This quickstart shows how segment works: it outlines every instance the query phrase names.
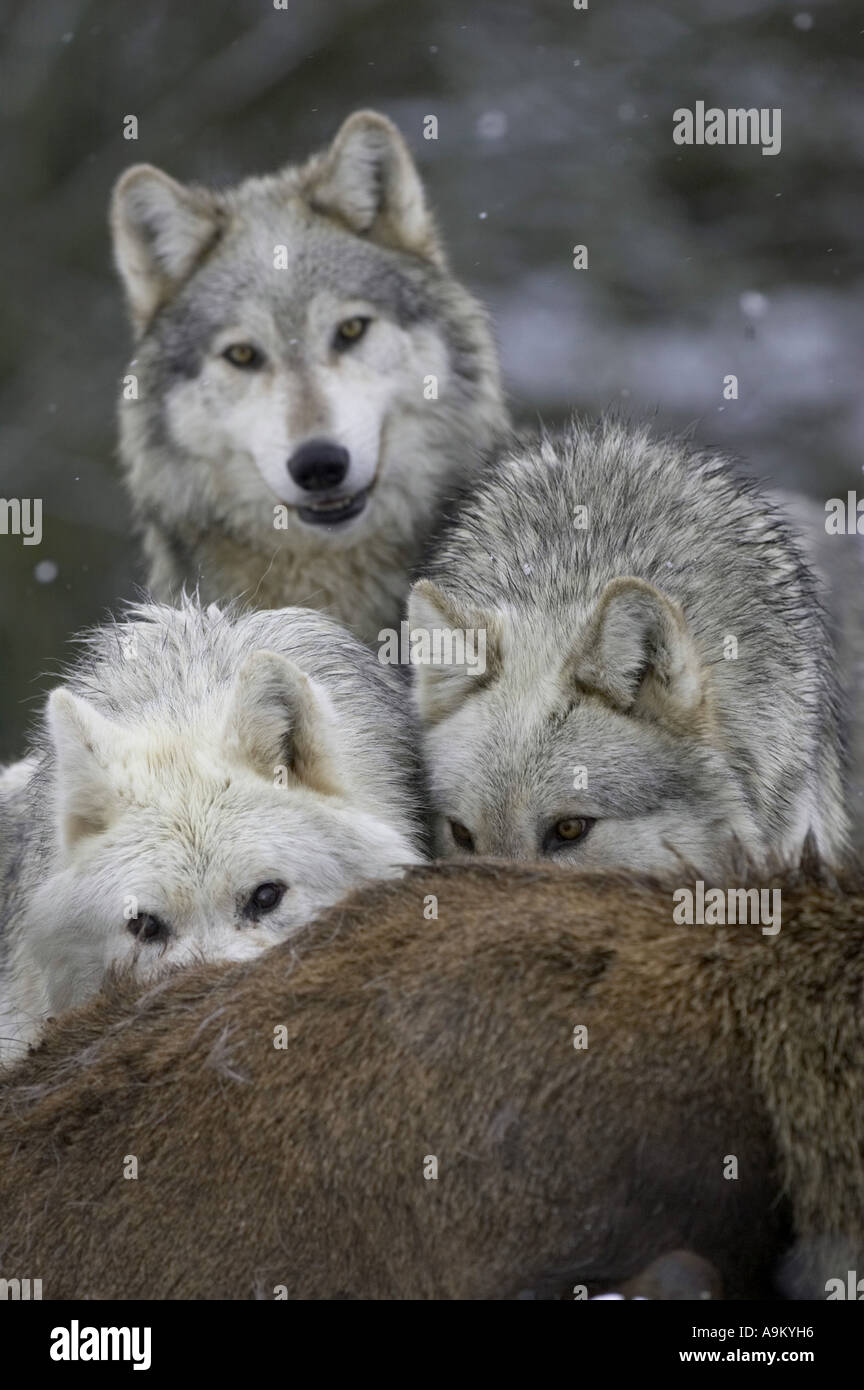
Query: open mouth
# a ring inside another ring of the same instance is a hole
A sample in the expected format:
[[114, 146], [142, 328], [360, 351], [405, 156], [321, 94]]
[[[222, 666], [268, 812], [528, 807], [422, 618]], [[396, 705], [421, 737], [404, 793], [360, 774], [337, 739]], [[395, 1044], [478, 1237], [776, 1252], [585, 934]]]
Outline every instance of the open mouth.
[[312, 504], [296, 508], [299, 518], [306, 524], [331, 527], [340, 525], [359, 515], [364, 509], [368, 500], [369, 488], [350, 497], [335, 497]]

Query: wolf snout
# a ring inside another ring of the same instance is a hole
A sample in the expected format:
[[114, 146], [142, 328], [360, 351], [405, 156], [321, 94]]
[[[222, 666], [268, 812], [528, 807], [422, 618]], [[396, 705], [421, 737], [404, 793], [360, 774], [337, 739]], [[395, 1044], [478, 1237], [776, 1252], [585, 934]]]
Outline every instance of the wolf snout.
[[319, 492], [334, 488], [344, 481], [349, 469], [350, 455], [346, 448], [326, 439], [313, 439], [300, 446], [289, 459], [287, 466], [291, 477], [299, 487], [311, 492]]

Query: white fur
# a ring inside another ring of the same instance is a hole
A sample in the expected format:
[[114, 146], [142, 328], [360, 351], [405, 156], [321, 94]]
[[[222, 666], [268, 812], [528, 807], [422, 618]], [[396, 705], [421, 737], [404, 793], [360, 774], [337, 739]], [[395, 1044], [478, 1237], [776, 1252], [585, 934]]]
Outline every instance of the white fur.
[[[337, 301], [328, 293], [311, 300], [303, 328], [304, 350], [312, 364], [301, 374], [293, 363], [280, 361], [278, 326], [263, 305], [250, 306], [248, 321], [233, 324], [215, 339], [210, 358], [199, 377], [174, 387], [165, 405], [174, 440], [190, 455], [205, 463], [216, 458], [230, 481], [228, 489], [270, 507], [281, 502], [292, 508], [310, 503], [309, 495], [293, 481], [287, 467], [288, 458], [308, 439], [321, 436], [348, 449], [350, 469], [339, 491], [350, 497], [369, 488], [377, 478], [382, 451], [382, 433], [394, 404], [413, 390], [422, 401], [421, 382], [428, 374], [437, 376], [439, 390], [447, 390], [448, 360], [438, 333], [430, 328], [409, 334], [376, 315], [373, 307], [360, 300]], [[357, 315], [374, 318], [363, 340], [349, 354], [339, 357], [327, 350], [336, 325]], [[268, 366], [255, 373], [240, 373], [221, 356], [227, 346], [252, 340], [268, 354]], [[368, 525], [370, 513], [365, 512], [345, 527], [346, 532]], [[248, 472], [251, 461], [259, 477]]]
[[[143, 981], [195, 960], [243, 960], [289, 937], [365, 879], [396, 876], [419, 859], [407, 768], [401, 773], [408, 712], [399, 713], [396, 683], [363, 647], [323, 618], [293, 610], [239, 618], [187, 604], [181, 613], [154, 607], [137, 610], [139, 620], [119, 630], [136, 655], [112, 676], [125, 711], [122, 717], [98, 707], [89, 692], [112, 687], [111, 655], [48, 698], [45, 746], [38, 768], [21, 793], [20, 812], [36, 823], [22, 882], [13, 888], [5, 967], [0, 978], [0, 1059], [12, 1060], [38, 1037], [44, 1018], [75, 1006], [97, 990], [109, 969], [129, 968]], [[254, 889], [269, 882], [287, 885], [276, 909], [252, 918], [246, 912]], [[129, 929], [129, 917], [147, 913], [167, 927], [167, 940], [139, 941]], [[309, 642], [320, 645], [316, 676], [307, 671]], [[95, 638], [104, 653], [110, 650], [108, 634]], [[293, 654], [271, 650], [275, 639]], [[326, 672], [339, 669], [338, 685]]]
[[30, 757], [0, 768], [0, 799], [12, 796], [27, 784], [37, 765], [37, 759]]

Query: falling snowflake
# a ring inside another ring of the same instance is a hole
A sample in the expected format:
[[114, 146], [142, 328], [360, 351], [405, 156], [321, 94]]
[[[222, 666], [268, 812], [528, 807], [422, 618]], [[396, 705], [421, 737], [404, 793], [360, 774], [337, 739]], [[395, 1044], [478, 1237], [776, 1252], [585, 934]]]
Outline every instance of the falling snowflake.
[[753, 319], [762, 317], [766, 312], [768, 305], [768, 300], [762, 293], [755, 291], [747, 291], [739, 297], [739, 306], [742, 313], [747, 317]]
[[499, 110], [491, 110], [481, 115], [478, 119], [476, 125], [477, 134], [482, 138], [491, 140], [500, 139], [508, 132], [508, 119], [506, 114]]

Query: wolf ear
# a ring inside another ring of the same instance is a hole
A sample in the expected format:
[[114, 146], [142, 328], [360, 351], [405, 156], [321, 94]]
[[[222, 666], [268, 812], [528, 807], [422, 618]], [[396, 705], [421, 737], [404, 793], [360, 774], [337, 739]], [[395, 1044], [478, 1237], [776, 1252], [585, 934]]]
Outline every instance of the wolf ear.
[[280, 654], [261, 649], [248, 657], [239, 670], [230, 700], [224, 738], [230, 753], [259, 775], [279, 786], [282, 768], [313, 789], [326, 794], [337, 794], [345, 788], [335, 763], [332, 716], [323, 695], [296, 665]]
[[341, 218], [353, 231], [381, 244], [411, 251], [443, 265], [443, 254], [418, 171], [398, 129], [384, 116], [373, 111], [357, 111], [344, 122], [327, 152], [310, 165], [309, 199], [313, 208]]
[[140, 164], [127, 169], [115, 185], [110, 212], [115, 261], [126, 291], [135, 334], [143, 332], [156, 310], [173, 294], [218, 235], [221, 224], [215, 206], [206, 193], [188, 189], [152, 165]]
[[122, 729], [87, 702], [61, 687], [52, 691], [47, 704], [47, 723], [57, 762], [57, 810], [61, 842], [65, 850], [70, 850], [83, 838], [103, 832], [113, 820], [114, 798], [107, 767], [124, 740]]
[[500, 671], [503, 627], [501, 615], [464, 605], [428, 580], [419, 580], [410, 591], [407, 611], [409, 634], [422, 633], [430, 634], [451, 632], [468, 636], [461, 649], [454, 645], [453, 656], [467, 656], [469, 660], [453, 660], [440, 664], [425, 661], [414, 664], [414, 687], [416, 704], [422, 721], [429, 726], [455, 712], [472, 693], [490, 683]]
[[582, 686], [600, 693], [621, 711], [645, 714], [659, 719], [688, 720], [698, 712], [705, 698], [705, 676], [698, 652], [681, 609], [648, 582], [629, 577], [613, 580], [602, 593], [582, 645], [570, 665], [570, 674]]

